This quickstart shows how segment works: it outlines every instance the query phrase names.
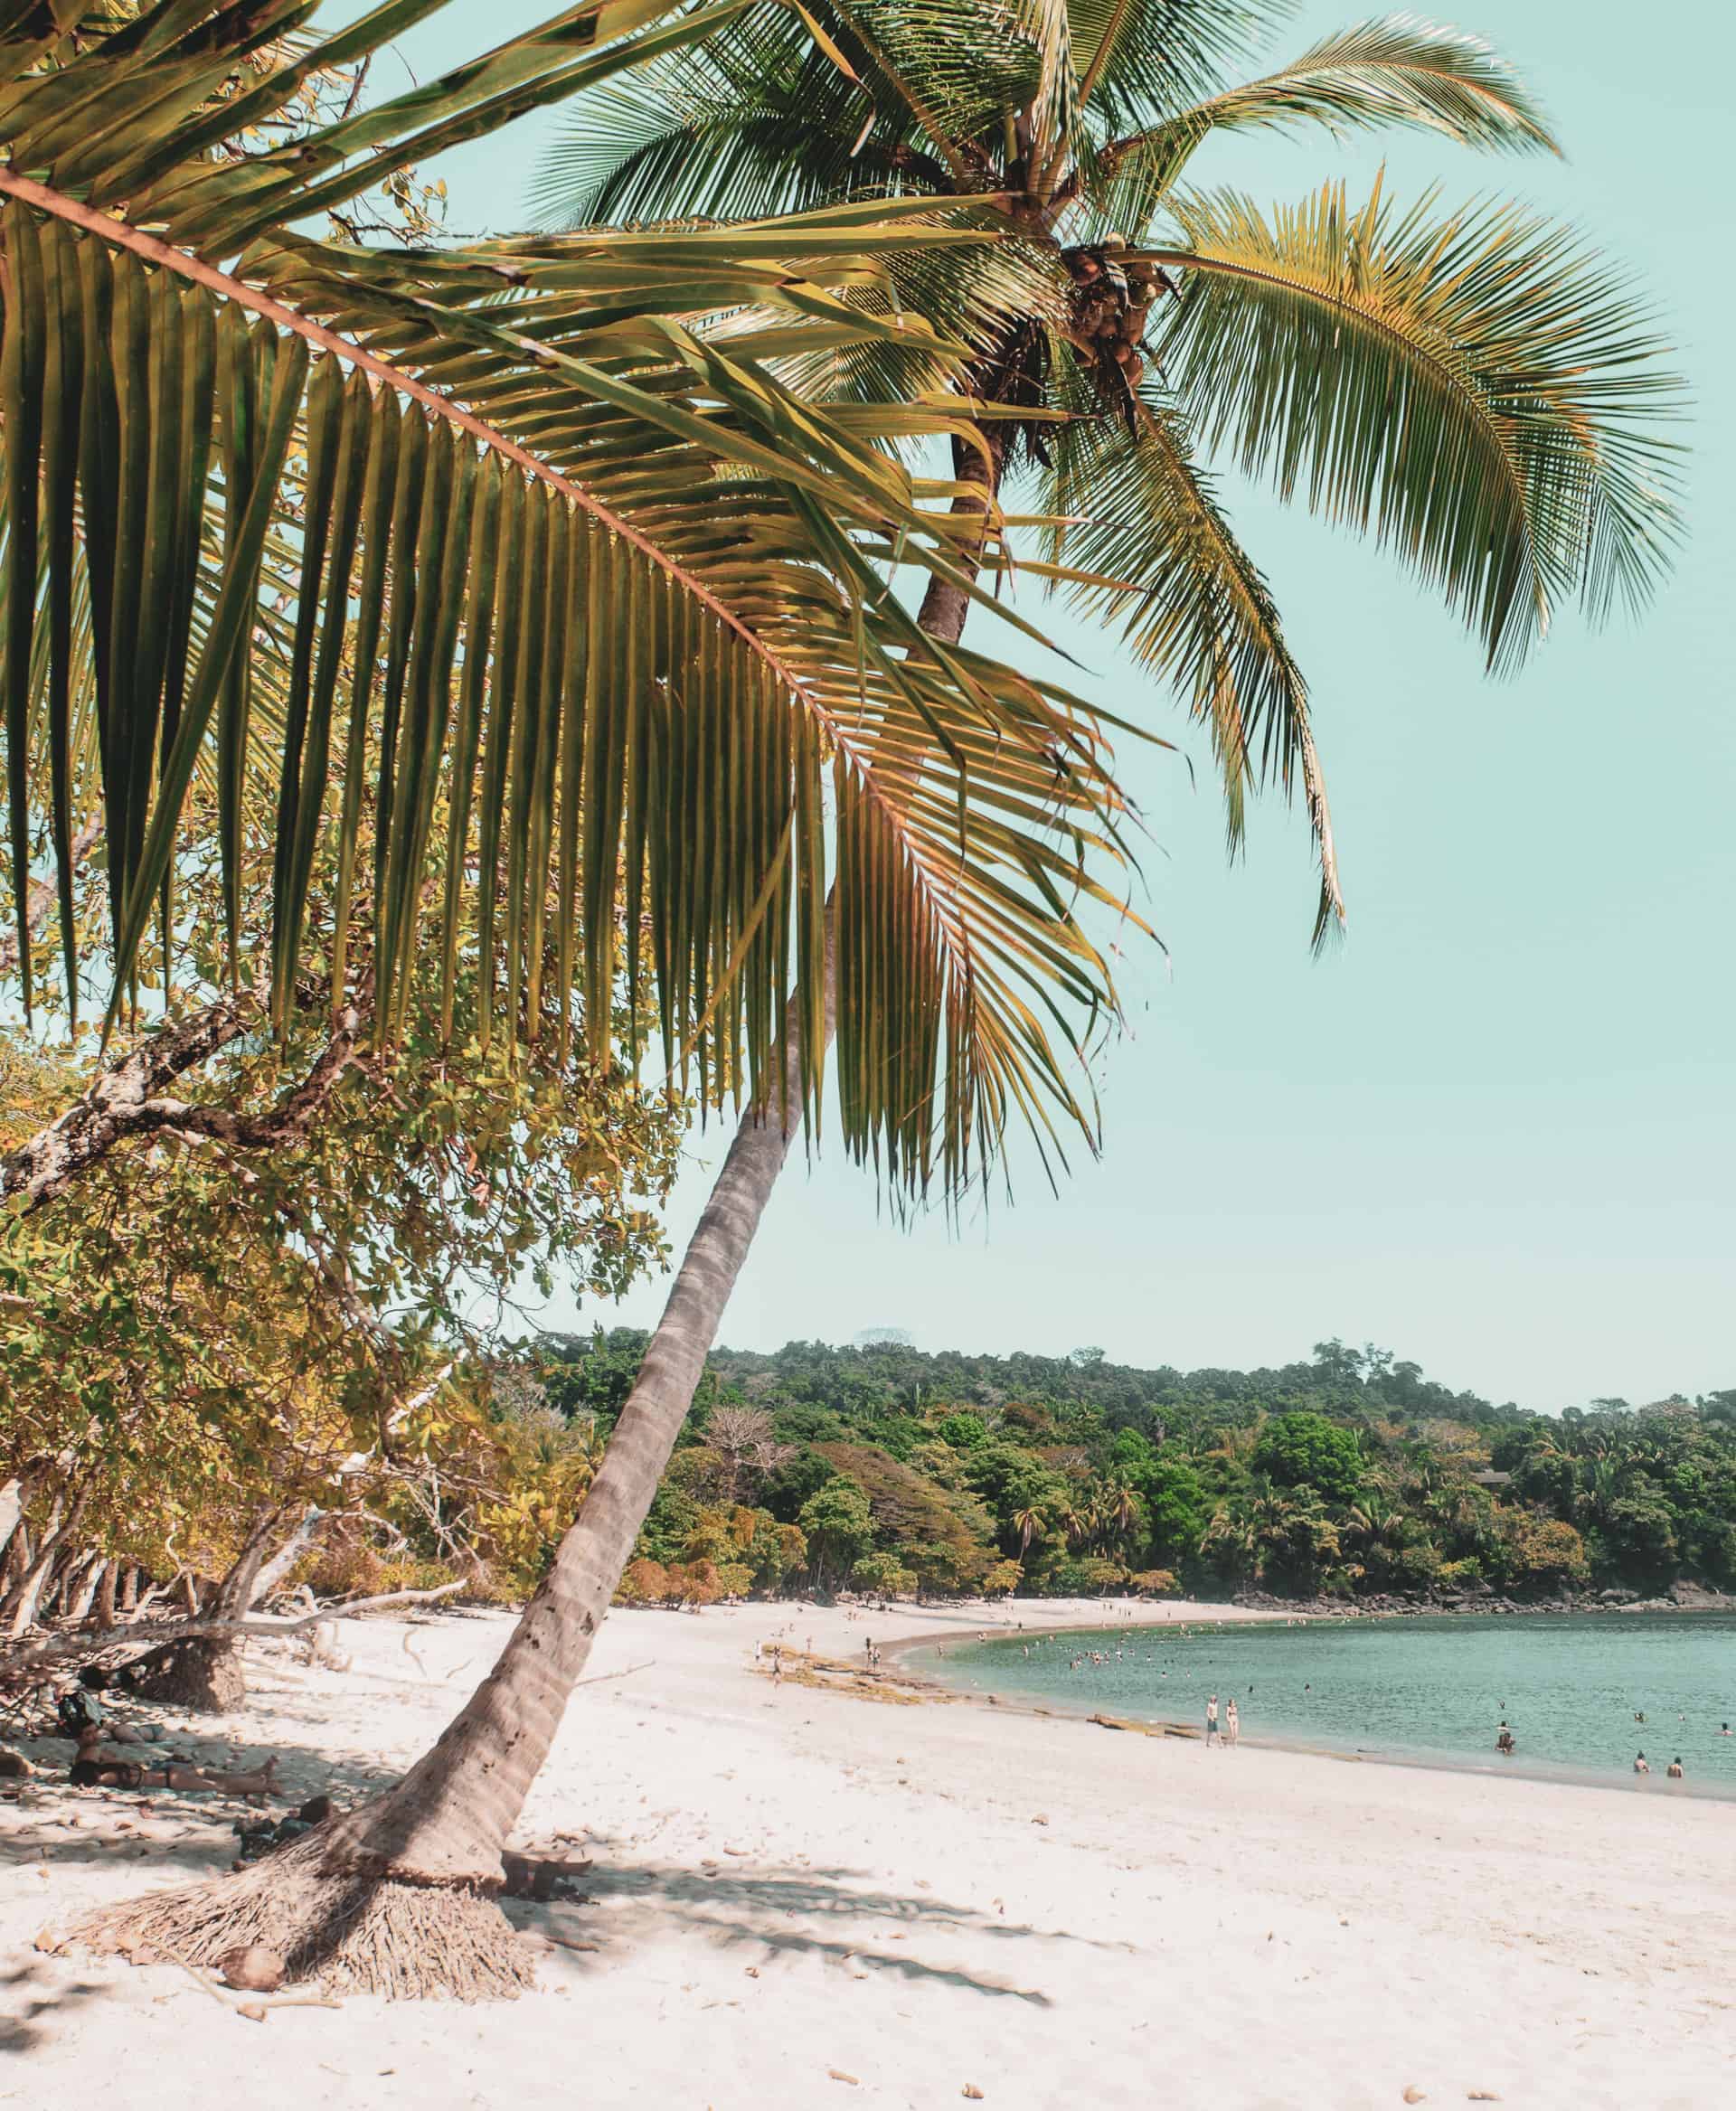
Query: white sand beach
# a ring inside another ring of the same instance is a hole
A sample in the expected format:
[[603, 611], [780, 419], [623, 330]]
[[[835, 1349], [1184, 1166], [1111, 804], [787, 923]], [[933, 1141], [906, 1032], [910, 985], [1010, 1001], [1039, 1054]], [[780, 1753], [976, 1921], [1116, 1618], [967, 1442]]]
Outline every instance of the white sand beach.
[[[753, 1665], [755, 1641], [858, 1653], [864, 1634], [1076, 1623], [1081, 1611], [1022, 1603], [1014, 1610], [874, 1618], [777, 1606], [614, 1615], [516, 1844], [591, 1863], [580, 1900], [508, 1908], [542, 1950], [541, 1990], [513, 2004], [295, 2006], [249, 2021], [178, 1969], [37, 1951], [32, 1940], [90, 1903], [227, 1866], [239, 1805], [160, 1792], [146, 1800], [64, 1786], [64, 1745], [23, 1748], [61, 1763], [0, 1811], [0, 2104], [99, 2100], [118, 2111], [276, 2111], [277, 2106], [659, 2106], [659, 2111], [906, 2110], [980, 2099], [994, 2111], [1072, 2106], [1317, 2111], [1495, 2100], [1518, 2111], [1696, 2111], [1729, 2101], [1736, 2051], [1736, 1814], [1729, 1805], [1140, 1737], [973, 1703], [894, 1705], [771, 1681]], [[281, 1753], [284, 1806], [320, 1789], [354, 1799], [419, 1752], [505, 1638], [505, 1615], [352, 1623], [350, 1670], [309, 1672], [284, 1654], [254, 1655], [248, 1710], [218, 1727], [175, 1727], [172, 1748], [211, 1758]]]

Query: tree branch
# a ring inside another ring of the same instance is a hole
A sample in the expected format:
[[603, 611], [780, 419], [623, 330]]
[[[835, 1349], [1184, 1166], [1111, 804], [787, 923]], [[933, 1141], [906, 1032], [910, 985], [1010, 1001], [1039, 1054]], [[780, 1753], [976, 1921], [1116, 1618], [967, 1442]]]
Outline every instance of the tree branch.
[[192, 1106], [165, 1094], [165, 1088], [249, 1032], [264, 1014], [256, 994], [241, 991], [221, 999], [195, 1016], [160, 1030], [98, 1079], [81, 1099], [0, 1163], [0, 1200], [23, 1193], [30, 1210], [56, 1196], [125, 1137], [169, 1132], [216, 1141], [238, 1150], [269, 1150], [303, 1137], [353, 1063], [363, 1018], [357, 1006], [347, 1005], [339, 1013], [335, 1031], [303, 1081], [271, 1109], [260, 1115], [237, 1114], [222, 1107]]
[[148, 1626], [119, 1626], [93, 1633], [50, 1635], [0, 1656], [0, 1680], [15, 1681], [21, 1675], [65, 1657], [92, 1654], [120, 1642], [146, 1651], [188, 1638], [243, 1635], [288, 1636], [325, 1623], [405, 1604], [434, 1602], [467, 1587], [462, 1578], [429, 1589], [398, 1591], [329, 1606], [290, 1620], [233, 1618], [194, 1619]]

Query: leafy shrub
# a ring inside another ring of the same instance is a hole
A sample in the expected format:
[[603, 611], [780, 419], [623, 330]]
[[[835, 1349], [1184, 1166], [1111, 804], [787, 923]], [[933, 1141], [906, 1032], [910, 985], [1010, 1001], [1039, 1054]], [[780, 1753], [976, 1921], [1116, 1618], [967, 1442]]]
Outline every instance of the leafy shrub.
[[855, 1561], [851, 1572], [851, 1580], [857, 1589], [885, 1597], [902, 1598], [913, 1596], [917, 1588], [917, 1577], [892, 1553], [875, 1551]]

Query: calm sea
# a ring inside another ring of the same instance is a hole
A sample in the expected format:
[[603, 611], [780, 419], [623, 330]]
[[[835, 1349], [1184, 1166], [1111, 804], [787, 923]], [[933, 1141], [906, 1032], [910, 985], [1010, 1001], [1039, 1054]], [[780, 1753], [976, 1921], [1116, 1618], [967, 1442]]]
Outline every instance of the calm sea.
[[[910, 1653], [907, 1663], [948, 1683], [1058, 1709], [1203, 1725], [1207, 1695], [1236, 1696], [1245, 1740], [1318, 1747], [1396, 1759], [1605, 1780], [1676, 1794], [1664, 1769], [1679, 1755], [1689, 1791], [1736, 1797], [1736, 1737], [1719, 1734], [1725, 1721], [1736, 1734], [1736, 1614], [1337, 1620], [1308, 1626], [1131, 1626], [948, 1645]], [[1515, 1734], [1517, 1757], [1505, 1762], [1492, 1748], [1503, 1719]], [[1649, 1782], [1635, 1781], [1631, 1763], [1642, 1748], [1655, 1769]]]

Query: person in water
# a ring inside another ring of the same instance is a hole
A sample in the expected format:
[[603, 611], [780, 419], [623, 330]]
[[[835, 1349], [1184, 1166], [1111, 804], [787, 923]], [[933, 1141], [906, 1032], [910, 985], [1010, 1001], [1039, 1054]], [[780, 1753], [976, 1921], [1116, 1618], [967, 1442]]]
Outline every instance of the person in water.
[[1650, 1768], [1643, 1750], [1637, 1753], [1632, 1770], [1637, 1774], [1649, 1774]]
[[1732, 1735], [1730, 1724], [1726, 1722], [1722, 1725], [1720, 1734], [1725, 1737]]
[[1495, 1746], [1496, 1751], [1504, 1755], [1511, 1756], [1515, 1749], [1515, 1742], [1513, 1732], [1504, 1720], [1499, 1725]]
[[1666, 1769], [1666, 1777], [1673, 1779], [1684, 1779], [1684, 1776], [1681, 1759], [1678, 1755]]

